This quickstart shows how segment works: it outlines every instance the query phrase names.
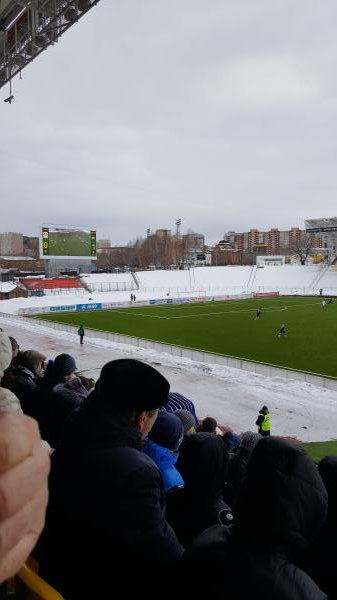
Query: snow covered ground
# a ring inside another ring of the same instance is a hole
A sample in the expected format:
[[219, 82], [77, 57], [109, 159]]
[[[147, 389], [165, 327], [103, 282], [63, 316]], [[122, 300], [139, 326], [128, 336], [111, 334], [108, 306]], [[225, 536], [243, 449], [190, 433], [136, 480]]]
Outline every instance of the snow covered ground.
[[[139, 301], [157, 298], [166, 298], [168, 293], [171, 297], [193, 296], [200, 295], [213, 296], [257, 291], [278, 290], [283, 294], [312, 293], [318, 294], [322, 286], [324, 294], [337, 294], [337, 269], [333, 266], [324, 274], [324, 266], [308, 266], [286, 265], [287, 266], [266, 267], [262, 269], [248, 266], [214, 267], [200, 267], [184, 271], [176, 270], [140, 271], [135, 274], [140, 283], [140, 289], [135, 290], [136, 297]], [[70, 290], [66, 290], [40, 297], [19, 298], [0, 301], [0, 311], [13, 314], [23, 308], [57, 306], [89, 303], [122, 302], [130, 300], [130, 291], [99, 291], [89, 292], [80, 289], [75, 293]], [[118, 274], [94, 274], [81, 276], [84, 281], [101, 289], [107, 289], [110, 284], [132, 284], [133, 280], [130, 273]], [[324, 276], [317, 282], [314, 290], [311, 285], [320, 273]]]
[[276, 435], [292, 436], [304, 441], [320, 441], [337, 438], [337, 393], [309, 384], [293, 381], [288, 381], [275, 377], [268, 377], [217, 365], [209, 365], [158, 353], [152, 351], [93, 338], [85, 338], [84, 346], [80, 346], [78, 336], [67, 332], [57, 331], [37, 324], [17, 321], [14, 316], [10, 319], [0, 318], [0, 325], [8, 335], [14, 335], [22, 349], [38, 349], [51, 358], [62, 352], [70, 353], [75, 357], [78, 369], [88, 376], [98, 378], [100, 370], [105, 363], [116, 358], [131, 357], [146, 361], [156, 367], [170, 382], [172, 391], [178, 391], [194, 401], [200, 417], [214, 416], [220, 424], [227, 426], [238, 432], [249, 430], [256, 430], [255, 422], [258, 411], [263, 404], [267, 404], [271, 412], [272, 432]]

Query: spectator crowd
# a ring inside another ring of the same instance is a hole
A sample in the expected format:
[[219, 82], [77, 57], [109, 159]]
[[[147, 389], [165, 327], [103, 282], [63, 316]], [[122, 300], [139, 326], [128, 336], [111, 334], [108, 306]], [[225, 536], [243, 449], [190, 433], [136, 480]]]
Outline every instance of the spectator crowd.
[[[269, 409], [263, 405], [256, 422], [257, 432], [223, 432], [212, 415], [201, 419], [192, 400], [172, 390], [166, 378], [152, 366], [134, 359], [118, 359], [105, 364], [96, 382], [79, 374], [74, 356], [63, 353], [51, 359], [37, 349], [20, 349], [18, 341], [5, 332], [0, 334], [0, 413], [22, 413], [37, 421], [41, 436], [41, 451], [50, 456], [49, 499], [43, 531], [33, 551], [41, 576], [68, 600], [107, 598], [136, 596], [147, 598], [180, 596], [195, 597], [202, 592], [210, 596], [286, 600], [337, 599], [335, 536], [337, 532], [337, 457], [325, 457], [317, 466], [300, 446], [285, 439], [271, 435]], [[5, 568], [2, 582], [9, 573]]]

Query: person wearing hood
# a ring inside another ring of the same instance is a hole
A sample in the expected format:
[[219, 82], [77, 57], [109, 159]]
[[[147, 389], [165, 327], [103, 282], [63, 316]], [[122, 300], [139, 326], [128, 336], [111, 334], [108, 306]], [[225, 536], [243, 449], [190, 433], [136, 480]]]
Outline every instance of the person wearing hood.
[[50, 482], [50, 500], [40, 554], [40, 571], [42, 576], [67, 598], [74, 600], [86, 598], [109, 598], [116, 595], [116, 590], [125, 590], [125, 595], [139, 598], [142, 591], [149, 598], [149, 585], [142, 583], [150, 568], [159, 573], [162, 562], [178, 560], [183, 552], [175, 534], [165, 519], [165, 497], [161, 473], [151, 458], [144, 453], [144, 441], [157, 418], [158, 410], [168, 399], [169, 383], [158, 371], [149, 365], [133, 359], [119, 359], [105, 364], [95, 387], [78, 410], [73, 412], [66, 424], [59, 446], [53, 454]]
[[161, 410], [151, 430], [147, 444], [145, 448], [145, 452], [155, 463], [160, 470], [163, 478], [165, 494], [176, 487], [182, 487], [185, 483], [179, 472], [175, 467], [178, 457], [179, 447], [183, 439], [184, 433], [183, 425], [180, 419], [172, 413], [171, 414]]
[[0, 332], [0, 402], [0, 413], [5, 412], [17, 412], [22, 413], [21, 405], [19, 400], [13, 392], [9, 389], [3, 387], [3, 381], [4, 375], [6, 371], [11, 363], [12, 357], [12, 346], [9, 337], [3, 333]]
[[39, 380], [43, 377], [45, 365], [46, 356], [39, 352], [34, 350], [28, 350], [20, 353], [15, 366], [11, 373], [11, 391], [19, 398], [23, 412], [28, 415], [32, 416], [32, 395], [36, 387]]
[[192, 542], [184, 557], [184, 569], [195, 571], [197, 563], [201, 563], [209, 595], [220, 595], [245, 600], [250, 597], [266, 600], [322, 600], [328, 597], [298, 565], [308, 549], [315, 541], [326, 519], [328, 502], [327, 493], [316, 466], [304, 450], [281, 438], [267, 437], [261, 439], [253, 451], [243, 480], [240, 494], [233, 508], [234, 521], [231, 527], [214, 526], [205, 531]]
[[311, 549], [310, 549], [306, 563], [306, 570], [320, 587], [327, 593], [329, 600], [337, 600], [337, 578], [336, 574], [337, 570], [336, 545], [337, 535], [337, 456], [327, 456], [319, 462], [318, 469], [328, 493], [328, 515], [317, 541]]
[[243, 477], [246, 470], [252, 452], [261, 438], [258, 433], [248, 431], [242, 434], [240, 445], [238, 451], [230, 454], [229, 468], [225, 486], [223, 491], [225, 500], [231, 507], [235, 503], [240, 493]]
[[228, 524], [232, 522], [232, 515], [231, 511], [224, 501], [222, 495], [222, 491], [226, 477], [229, 457], [221, 438], [211, 433], [205, 432], [196, 433], [185, 437], [181, 446], [177, 464], [177, 468], [183, 477], [185, 485], [180, 494], [173, 497], [168, 497], [167, 518], [175, 531], [182, 545], [186, 546], [199, 533], [211, 525], [221, 523]]

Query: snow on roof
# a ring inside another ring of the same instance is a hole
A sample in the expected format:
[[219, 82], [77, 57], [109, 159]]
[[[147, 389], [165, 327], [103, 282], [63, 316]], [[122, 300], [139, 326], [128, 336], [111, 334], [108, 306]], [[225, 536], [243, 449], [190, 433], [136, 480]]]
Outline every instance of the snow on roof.
[[7, 293], [11, 291], [17, 287], [17, 285], [12, 282], [0, 282], [0, 292], [5, 293]]
[[8, 261], [32, 261], [37, 260], [33, 257], [25, 256], [0, 256], [0, 259]]

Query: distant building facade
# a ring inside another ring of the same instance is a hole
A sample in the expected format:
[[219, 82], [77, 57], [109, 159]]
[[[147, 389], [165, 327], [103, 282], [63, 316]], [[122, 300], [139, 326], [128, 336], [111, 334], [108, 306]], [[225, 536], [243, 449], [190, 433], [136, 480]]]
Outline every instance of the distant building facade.
[[[304, 243], [308, 232], [297, 227], [294, 227], [288, 230], [280, 230], [277, 228], [272, 228], [268, 231], [260, 231], [257, 229], [251, 229], [247, 232], [238, 233], [231, 231], [224, 234], [223, 239], [217, 244], [222, 250], [236, 250], [242, 253], [265, 255], [278, 255], [282, 252], [286, 252]], [[312, 246], [316, 248], [322, 247], [322, 235], [318, 232], [313, 232]]]
[[100, 239], [102, 240], [98, 240], [97, 245], [97, 250], [110, 248], [111, 246], [111, 240], [107, 239]]
[[28, 256], [37, 259], [39, 258], [39, 238], [35, 237], [23, 236], [23, 250], [24, 256]]
[[23, 233], [7, 232], [0, 234], [0, 256], [24, 256], [23, 241]]

